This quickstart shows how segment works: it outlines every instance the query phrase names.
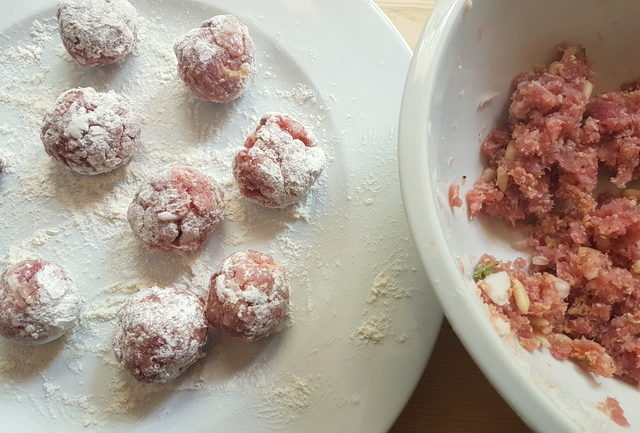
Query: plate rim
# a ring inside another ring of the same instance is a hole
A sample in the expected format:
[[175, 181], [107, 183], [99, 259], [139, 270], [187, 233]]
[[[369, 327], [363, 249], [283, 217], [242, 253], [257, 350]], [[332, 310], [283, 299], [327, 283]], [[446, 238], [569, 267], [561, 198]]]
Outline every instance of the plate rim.
[[[387, 432], [396, 422], [413, 396], [426, 369], [428, 362], [431, 358], [443, 322], [444, 316], [442, 306], [438, 305], [436, 309], [436, 316], [439, 316], [437, 331], [433, 333], [432, 341], [426, 343], [424, 360], [421, 361], [423, 365], [418, 376], [414, 380], [414, 385], [408, 391], [403, 403], [398, 409], [394, 417], [381, 432]], [[399, 30], [390, 18], [376, 2], [370, 1], [369, 6], [373, 9], [377, 16], [394, 37], [396, 41], [403, 46], [405, 54], [409, 55], [413, 63], [414, 54], [408, 42], [402, 35]], [[397, 165], [400, 187], [402, 191], [402, 187], [399, 152], [400, 144], [400, 128], [398, 128], [396, 145]], [[432, 282], [425, 281], [426, 285], [424, 290], [430, 290], [434, 292]], [[419, 255], [418, 245], [412, 235], [411, 241]], [[404, 217], [408, 225], [410, 223], [408, 214], [405, 207]], [[399, 118], [401, 118], [402, 108], [399, 109]], [[405, 78], [405, 84], [408, 77], [409, 69]]]

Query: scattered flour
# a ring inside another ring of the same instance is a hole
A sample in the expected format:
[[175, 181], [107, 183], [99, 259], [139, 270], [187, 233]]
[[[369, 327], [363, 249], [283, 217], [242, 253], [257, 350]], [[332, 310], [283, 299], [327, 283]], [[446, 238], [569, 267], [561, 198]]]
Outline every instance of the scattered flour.
[[298, 84], [297, 86], [291, 89], [282, 90], [278, 90], [266, 88], [258, 92], [266, 96], [275, 96], [279, 98], [291, 100], [300, 105], [308, 104], [316, 104], [317, 100], [315, 92], [304, 84]]
[[376, 302], [381, 298], [390, 298], [399, 299], [411, 296], [412, 290], [404, 287], [399, 283], [398, 278], [402, 273], [412, 270], [405, 264], [409, 257], [405, 257], [405, 260], [393, 260], [382, 270], [374, 277], [367, 302], [372, 303]]
[[[412, 296], [414, 290], [404, 287], [399, 278], [405, 273], [414, 270], [406, 264], [409, 258], [406, 254], [393, 253], [389, 259], [378, 266], [380, 269], [373, 279], [366, 302], [368, 306], [363, 313], [363, 321], [357, 328], [352, 338], [356, 340], [357, 344], [368, 343], [379, 344], [393, 335], [392, 322], [393, 311], [395, 306], [391, 301], [398, 301]], [[405, 334], [394, 336], [394, 341], [401, 343], [405, 342], [409, 337]]]
[[317, 391], [317, 381], [314, 381], [314, 377], [301, 378], [296, 376], [289, 376], [280, 380], [281, 385], [273, 389], [268, 390], [264, 392], [263, 400], [269, 404], [259, 409], [260, 416], [271, 419], [275, 418], [278, 423], [285, 423], [290, 422], [301, 416], [312, 404], [315, 396], [314, 392]]
[[367, 316], [359, 327], [357, 328], [355, 336], [358, 339], [363, 342], [369, 342], [377, 344], [382, 342], [391, 335], [391, 319], [383, 314], [377, 315]]

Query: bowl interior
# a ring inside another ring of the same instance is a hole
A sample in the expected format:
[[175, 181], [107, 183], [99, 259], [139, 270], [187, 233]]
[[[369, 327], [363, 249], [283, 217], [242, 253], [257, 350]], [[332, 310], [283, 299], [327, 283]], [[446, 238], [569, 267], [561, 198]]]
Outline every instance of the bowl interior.
[[584, 45], [597, 73], [594, 92], [617, 89], [621, 83], [640, 76], [640, 56], [634, 55], [639, 35], [636, 18], [640, 13], [640, 2], [590, 0], [517, 2], [504, 0], [466, 2], [445, 0], [439, 4], [421, 40], [408, 78], [401, 122], [401, 171], [405, 201], [415, 238], [428, 271], [449, 318], [467, 347], [494, 384], [531, 426], [541, 431], [629, 431], [615, 425], [596, 406], [610, 396], [618, 399], [632, 427], [640, 428], [640, 395], [637, 389], [617, 380], [610, 380], [585, 374], [573, 363], [556, 361], [544, 350], [528, 354], [511, 339], [498, 337], [490, 323], [488, 314], [478, 297], [471, 276], [475, 260], [485, 252], [502, 259], [529, 255], [513, 247], [518, 236], [504, 225], [481, 218], [469, 222], [465, 206], [452, 211], [448, 203], [448, 188], [453, 182], [460, 185], [462, 199], [481, 173], [480, 143], [495, 124], [505, 120], [512, 79], [518, 73], [537, 65], [547, 64], [556, 58], [555, 46], [561, 43]]

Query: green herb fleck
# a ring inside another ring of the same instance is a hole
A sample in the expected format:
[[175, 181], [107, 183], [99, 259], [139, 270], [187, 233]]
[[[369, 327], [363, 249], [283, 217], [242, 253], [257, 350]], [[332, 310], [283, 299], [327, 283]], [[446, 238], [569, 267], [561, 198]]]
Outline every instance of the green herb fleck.
[[477, 265], [474, 270], [473, 277], [474, 281], [482, 280], [492, 273], [498, 272], [496, 268], [500, 265], [500, 261], [493, 261], [486, 263]]

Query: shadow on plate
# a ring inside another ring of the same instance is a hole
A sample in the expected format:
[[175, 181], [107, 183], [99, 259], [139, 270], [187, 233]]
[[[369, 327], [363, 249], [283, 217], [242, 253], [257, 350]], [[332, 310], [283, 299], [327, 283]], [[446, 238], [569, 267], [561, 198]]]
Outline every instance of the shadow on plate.
[[92, 87], [99, 91], [107, 91], [111, 89], [111, 84], [116, 81], [118, 77], [123, 71], [127, 65], [128, 56], [124, 60], [117, 63], [96, 67], [81, 66], [73, 60], [69, 60], [65, 58], [65, 61], [59, 63], [57, 72], [62, 80], [73, 84], [72, 87]]
[[[93, 176], [79, 174], [74, 172], [68, 168], [50, 158], [46, 166], [48, 173], [46, 180], [51, 189], [51, 194], [55, 199], [72, 207], [77, 210], [93, 209], [96, 204], [104, 200], [112, 191], [115, 186], [127, 176], [126, 167], [122, 167], [117, 169], [112, 172]], [[44, 189], [48, 186], [43, 185]]]
[[[175, 81], [155, 93], [142, 109], [142, 113], [146, 120], [146, 127], [155, 127], [154, 134], [159, 135], [168, 149], [176, 151], [176, 156], [180, 157], [180, 147], [185, 145], [192, 146], [211, 146], [223, 127], [228, 126], [228, 121], [236, 107], [235, 101], [230, 103], [220, 104], [201, 100], [192, 95], [188, 88], [182, 83], [176, 73]], [[227, 143], [216, 143], [215, 145], [227, 146]]]

